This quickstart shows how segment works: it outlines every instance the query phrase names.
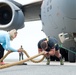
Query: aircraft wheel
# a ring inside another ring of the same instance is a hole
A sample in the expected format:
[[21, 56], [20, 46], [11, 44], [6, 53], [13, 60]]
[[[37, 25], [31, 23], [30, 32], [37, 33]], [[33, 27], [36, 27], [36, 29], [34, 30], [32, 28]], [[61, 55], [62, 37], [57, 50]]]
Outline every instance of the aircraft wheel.
[[[75, 62], [75, 54], [69, 51], [68, 52], [68, 58], [69, 62]], [[76, 48], [72, 47], [69, 49], [75, 51], [75, 49]]]

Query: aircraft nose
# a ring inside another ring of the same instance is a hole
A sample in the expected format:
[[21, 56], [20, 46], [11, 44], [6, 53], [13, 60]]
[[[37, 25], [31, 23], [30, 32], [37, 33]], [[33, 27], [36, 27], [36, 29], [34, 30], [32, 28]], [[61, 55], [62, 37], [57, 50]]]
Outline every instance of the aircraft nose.
[[61, 6], [60, 7], [62, 11], [65, 16], [72, 19], [76, 19], [76, 0], [62, 0], [61, 5], [60, 3]]

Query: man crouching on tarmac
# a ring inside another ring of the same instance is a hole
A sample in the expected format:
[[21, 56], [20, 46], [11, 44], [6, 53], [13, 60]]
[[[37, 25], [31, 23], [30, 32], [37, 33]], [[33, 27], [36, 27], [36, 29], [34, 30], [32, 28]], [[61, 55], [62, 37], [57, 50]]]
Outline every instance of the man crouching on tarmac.
[[59, 51], [59, 47], [58, 43], [56, 39], [52, 37], [48, 37], [50, 38], [45, 38], [40, 40], [38, 43], [38, 51], [39, 53], [43, 51], [44, 51], [44, 54], [47, 60], [47, 63], [45, 64], [49, 65], [50, 63], [50, 56], [57, 56], [55, 57], [59, 58], [60, 62], [60, 65], [64, 65], [64, 63], [62, 57], [62, 56]]

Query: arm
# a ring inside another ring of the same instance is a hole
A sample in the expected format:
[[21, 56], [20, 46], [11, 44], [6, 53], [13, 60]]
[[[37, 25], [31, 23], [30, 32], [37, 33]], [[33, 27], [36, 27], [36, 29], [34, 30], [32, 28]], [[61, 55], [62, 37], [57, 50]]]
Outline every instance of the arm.
[[54, 56], [55, 54], [55, 48], [51, 49], [50, 48], [49, 55]]
[[50, 39], [49, 42], [49, 49], [50, 47], [49, 54], [52, 56], [56, 55], [55, 54], [55, 43], [53, 39]]
[[10, 46], [10, 39], [7, 35], [5, 38], [5, 43], [3, 44], [4, 50], [5, 48], [8, 52], [9, 50], [15, 52], [19, 51], [15, 49]]

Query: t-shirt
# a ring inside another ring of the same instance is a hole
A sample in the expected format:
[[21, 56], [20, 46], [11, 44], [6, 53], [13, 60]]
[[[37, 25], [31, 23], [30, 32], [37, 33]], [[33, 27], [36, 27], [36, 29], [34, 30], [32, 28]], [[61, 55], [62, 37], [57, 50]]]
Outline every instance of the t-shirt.
[[[52, 37], [49, 37], [48, 40], [47, 44], [48, 42], [48, 48], [45, 50], [48, 51], [51, 49], [57, 48], [55, 47], [58, 46], [58, 43], [56, 39]], [[38, 43], [38, 48], [42, 49], [41, 48], [41, 44], [42, 42], [47, 40], [47, 38], [45, 38], [41, 39]]]
[[17, 50], [11, 47], [10, 44], [10, 36], [8, 32], [6, 31], [0, 30], [0, 43], [3, 47], [5, 50], [10, 50], [16, 52], [17, 52]]

